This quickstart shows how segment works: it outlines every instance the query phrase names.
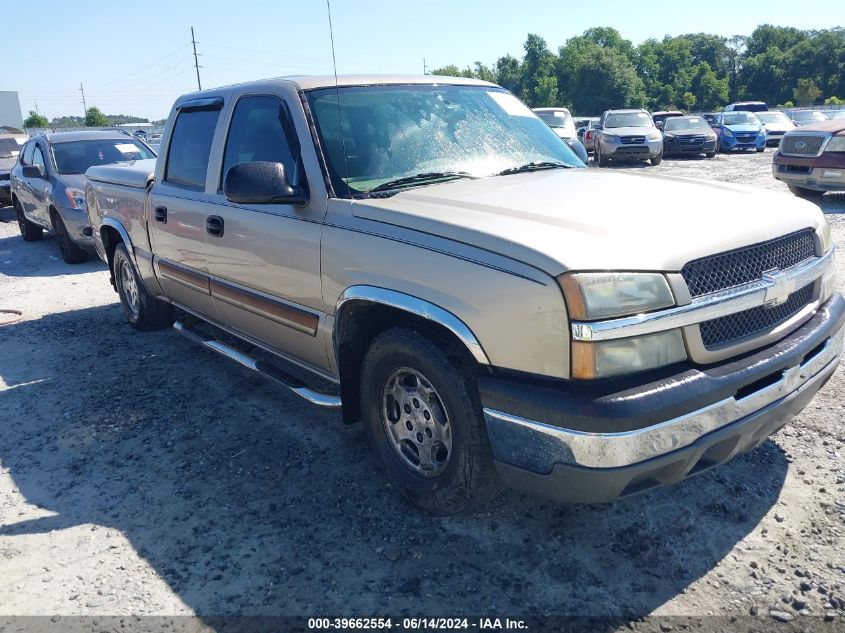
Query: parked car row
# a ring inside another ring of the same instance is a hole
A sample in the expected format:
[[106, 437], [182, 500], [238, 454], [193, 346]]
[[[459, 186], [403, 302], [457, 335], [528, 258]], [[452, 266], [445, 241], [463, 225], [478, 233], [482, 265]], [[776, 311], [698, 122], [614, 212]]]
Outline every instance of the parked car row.
[[[140, 140], [110, 131], [32, 135], [21, 148], [11, 179], [13, 200], [24, 240], [41, 239], [44, 229], [56, 231], [65, 261], [92, 246], [109, 269], [126, 321], [138, 331], [168, 328], [325, 408], [339, 409], [345, 422], [362, 422], [374, 457], [394, 489], [433, 515], [479, 510], [506, 484], [566, 502], [609, 502], [659, 485], [674, 483], [753, 449], [803, 408], [835, 370], [842, 354], [845, 300], [834, 291], [831, 232], [817, 206], [770, 192], [754, 191], [760, 202], [736, 212], [753, 190], [708, 183], [588, 170], [560, 139], [569, 139], [568, 111], [550, 117], [567, 135], [555, 134], [528, 107], [500, 86], [470, 78], [383, 76], [293, 77], [246, 83], [181, 96], [173, 106], [163, 137], [161, 159]], [[597, 162], [642, 158], [659, 164], [665, 151], [665, 133], [709, 152], [715, 139], [703, 128], [703, 116], [674, 116], [666, 119], [662, 133], [646, 110], [607, 110], [596, 127]]]
[[155, 158], [156, 154], [149, 146], [125, 132], [99, 131], [38, 133], [27, 139], [20, 151], [10, 175], [10, 194], [23, 240], [28, 242], [42, 239], [44, 230], [53, 231], [64, 261], [71, 264], [85, 261], [94, 250], [85, 197], [86, 172], [89, 167], [127, 161]]

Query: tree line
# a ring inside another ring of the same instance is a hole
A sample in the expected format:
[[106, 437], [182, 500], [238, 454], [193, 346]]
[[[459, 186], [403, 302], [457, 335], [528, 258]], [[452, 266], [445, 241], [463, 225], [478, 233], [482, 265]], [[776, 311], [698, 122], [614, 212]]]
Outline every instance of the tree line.
[[491, 66], [478, 62], [462, 70], [453, 64], [433, 70], [432, 74], [469, 77], [495, 82], [522, 98], [531, 107], [564, 106], [579, 114], [597, 114], [609, 108], [643, 107], [653, 110], [683, 109], [690, 111], [720, 110], [728, 103], [740, 100], [758, 100], [783, 107], [845, 103], [845, 55], [845, 28], [811, 31], [765, 24], [757, 27], [750, 36], [736, 35], [729, 38], [703, 33], [649, 39], [636, 46], [611, 27], [590, 28], [581, 35], [571, 38], [554, 53], [541, 36], [529, 33], [524, 45], [524, 56], [520, 59], [505, 54]]
[[91, 107], [86, 110], [86, 117], [74, 116], [68, 116], [54, 117], [51, 122], [44, 116], [34, 111], [30, 111], [28, 116], [24, 123], [24, 128], [53, 128], [78, 127], [103, 127], [120, 125], [126, 123], [149, 123], [149, 119], [130, 115], [106, 115], [96, 107]]

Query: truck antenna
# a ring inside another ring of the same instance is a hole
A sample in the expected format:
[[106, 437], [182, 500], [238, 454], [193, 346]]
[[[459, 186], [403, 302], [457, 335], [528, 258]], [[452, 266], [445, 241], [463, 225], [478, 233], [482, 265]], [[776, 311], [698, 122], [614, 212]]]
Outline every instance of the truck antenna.
[[336, 95], [339, 127], [340, 131], [341, 143], [344, 159], [345, 176], [343, 180], [348, 189], [348, 182], [349, 174], [347, 156], [345, 145], [345, 141], [343, 129], [343, 122], [341, 114], [338, 77], [333, 32], [330, 3], [330, 0], [326, 0], [327, 10], [329, 25], [332, 57]]

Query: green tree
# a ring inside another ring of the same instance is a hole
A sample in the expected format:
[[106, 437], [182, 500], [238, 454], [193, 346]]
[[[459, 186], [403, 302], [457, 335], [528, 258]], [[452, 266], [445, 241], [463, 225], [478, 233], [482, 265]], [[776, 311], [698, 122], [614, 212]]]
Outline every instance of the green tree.
[[461, 77], [462, 75], [460, 70], [455, 64], [451, 64], [440, 68], [434, 69], [431, 72], [432, 75], [442, 76]]
[[643, 83], [637, 74], [633, 64], [624, 54], [614, 49], [594, 48], [593, 54], [581, 57], [577, 66], [572, 87], [572, 106], [577, 113], [599, 113], [607, 109], [630, 107], [641, 107], [645, 105], [646, 97], [643, 88]]
[[44, 128], [48, 127], [49, 123], [46, 117], [43, 116], [34, 111], [29, 111], [29, 116], [24, 120], [23, 125], [26, 128]]
[[521, 91], [520, 81], [521, 81], [521, 62], [509, 54], [498, 59], [495, 65], [495, 82], [504, 88], [515, 94], [519, 94]]
[[798, 80], [797, 86], [793, 91], [793, 96], [799, 105], [811, 105], [820, 97], [822, 93], [821, 91], [812, 79], [803, 78]]
[[553, 83], [546, 80], [554, 75], [556, 56], [549, 50], [544, 38], [534, 34], [529, 34], [524, 45], [525, 55], [521, 68], [521, 97], [529, 105], [533, 107], [548, 105], [543, 101], [551, 98], [551, 104], [557, 102], [558, 97], [556, 81], [551, 95]]
[[86, 110], [85, 122], [85, 126], [90, 127], [104, 127], [109, 125], [109, 119], [97, 108], [92, 106]]
[[830, 97], [825, 99], [824, 105], [845, 105], [845, 99], [841, 99], [835, 96]]
[[688, 91], [683, 94], [681, 101], [682, 100], [685, 110], [689, 111], [692, 110], [696, 103], [696, 96], [691, 92]]
[[557, 79], [553, 75], [539, 78], [534, 89], [534, 94], [538, 107], [557, 105], [558, 97]]

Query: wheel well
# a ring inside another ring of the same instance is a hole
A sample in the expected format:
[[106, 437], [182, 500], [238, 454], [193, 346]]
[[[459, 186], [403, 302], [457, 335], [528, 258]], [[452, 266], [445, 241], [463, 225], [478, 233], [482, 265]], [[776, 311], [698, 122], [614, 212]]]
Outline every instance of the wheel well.
[[123, 242], [122, 238], [119, 232], [114, 228], [106, 225], [101, 227], [100, 233], [104, 249], [107, 257], [107, 261], [110, 273], [110, 279], [112, 286], [114, 286], [113, 261], [114, 253], [117, 245]]
[[361, 301], [344, 305], [341, 312], [336, 315], [335, 334], [335, 346], [340, 377], [344, 421], [349, 424], [359, 421], [361, 417], [360, 396], [360, 369], [363, 359], [373, 340], [381, 333], [393, 328], [405, 328], [427, 338], [441, 349], [453, 363], [471, 372], [473, 377], [477, 374], [478, 364], [458, 337], [447, 328], [433, 321], [395, 307]]

